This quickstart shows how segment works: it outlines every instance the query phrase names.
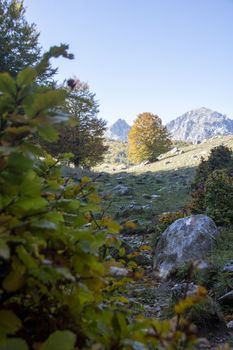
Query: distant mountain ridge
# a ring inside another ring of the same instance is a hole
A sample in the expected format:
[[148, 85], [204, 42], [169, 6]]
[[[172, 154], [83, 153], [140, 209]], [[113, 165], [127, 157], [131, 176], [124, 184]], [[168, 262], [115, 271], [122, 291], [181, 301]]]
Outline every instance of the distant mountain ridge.
[[128, 133], [131, 128], [128, 124], [124, 119], [119, 118], [116, 122], [109, 127], [106, 133], [106, 137], [110, 139], [124, 141], [122, 142], [127, 142], [128, 138]]
[[167, 129], [172, 136], [173, 139], [177, 140], [181, 140], [194, 143], [195, 144], [211, 138], [217, 136], [229, 135], [233, 134], [233, 120], [228, 118], [224, 115], [220, 113], [204, 107], [200, 108], [189, 111], [177, 118], [173, 120], [166, 125]]
[[[205, 107], [200, 108], [191, 110], [185, 113], [179, 117], [173, 120], [166, 125], [168, 131], [171, 135], [173, 140], [182, 140], [187, 142], [191, 142], [195, 144], [202, 142], [216, 136], [233, 135], [233, 120], [222, 114], [218, 112]], [[109, 139], [122, 141], [127, 143], [128, 139], [128, 134], [131, 128], [127, 122], [123, 119], [119, 118], [116, 122], [109, 127], [106, 133], [106, 137]]]

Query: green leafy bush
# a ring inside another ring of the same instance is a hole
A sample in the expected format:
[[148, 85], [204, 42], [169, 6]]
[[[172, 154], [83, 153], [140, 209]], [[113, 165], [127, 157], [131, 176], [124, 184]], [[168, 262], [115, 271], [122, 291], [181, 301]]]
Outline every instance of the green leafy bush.
[[186, 207], [194, 213], [205, 213], [214, 219], [219, 224], [232, 224], [232, 197], [233, 193], [232, 186], [233, 160], [232, 153], [230, 149], [222, 145], [211, 150], [211, 154], [207, 160], [203, 159], [197, 169], [194, 181], [192, 185], [192, 202]]
[[211, 174], [208, 177], [206, 181], [204, 190], [205, 196], [206, 214], [213, 218], [216, 223], [219, 224], [229, 225], [233, 223], [233, 175], [230, 171], [225, 169], [226, 170], [216, 170]]

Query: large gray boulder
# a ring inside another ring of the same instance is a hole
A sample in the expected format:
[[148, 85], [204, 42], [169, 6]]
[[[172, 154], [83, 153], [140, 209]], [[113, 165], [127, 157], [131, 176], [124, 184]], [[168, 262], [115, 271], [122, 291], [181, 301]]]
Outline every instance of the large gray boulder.
[[182, 218], [177, 220], [168, 227], [161, 235], [155, 248], [154, 255], [153, 268], [158, 271], [160, 277], [165, 278], [175, 269], [187, 262], [194, 260], [203, 259], [212, 247], [215, 239], [218, 234], [218, 230], [213, 220], [204, 215], [193, 215], [188, 217]]

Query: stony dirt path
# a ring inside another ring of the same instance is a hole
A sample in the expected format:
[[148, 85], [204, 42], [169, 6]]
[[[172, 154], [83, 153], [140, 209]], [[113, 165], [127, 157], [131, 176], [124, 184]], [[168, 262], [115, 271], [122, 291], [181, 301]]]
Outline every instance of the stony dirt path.
[[[145, 255], [145, 259], [140, 259], [143, 263], [144, 275], [140, 280], [136, 281], [129, 287], [128, 298], [132, 309], [137, 313], [142, 313], [147, 317], [164, 318], [168, 315], [171, 293], [171, 289], [177, 281], [162, 281], [157, 278], [152, 268], [152, 251], [146, 251], [141, 253]], [[200, 329], [200, 337], [204, 337], [208, 339], [208, 343], [204, 343], [198, 348], [201, 350], [207, 349], [212, 350], [221, 345], [228, 343], [233, 350], [233, 332], [229, 331], [223, 322], [216, 324], [211, 324], [205, 329]], [[141, 236], [132, 235], [124, 236], [125, 241], [132, 247], [138, 247], [142, 244], [151, 245], [152, 235], [148, 234], [148, 235], [143, 236], [143, 242]]]

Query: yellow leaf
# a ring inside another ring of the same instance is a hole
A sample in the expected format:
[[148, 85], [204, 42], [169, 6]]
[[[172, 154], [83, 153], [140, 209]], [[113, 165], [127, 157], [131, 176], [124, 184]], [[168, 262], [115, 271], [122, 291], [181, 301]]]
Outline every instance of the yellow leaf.
[[141, 245], [139, 249], [143, 251], [148, 251], [153, 249], [148, 245], [142, 245], [142, 247]]
[[130, 261], [127, 266], [127, 267], [131, 269], [135, 269], [139, 266], [135, 263], [137, 262], [131, 261]]
[[126, 304], [129, 303], [128, 299], [122, 296], [120, 296], [119, 298], [118, 296], [118, 301]]
[[126, 221], [128, 222], [124, 223], [124, 226], [127, 228], [131, 229], [135, 229], [137, 226], [134, 222], [130, 221]]
[[96, 203], [100, 203], [101, 201], [101, 197], [99, 196], [95, 193], [91, 193], [88, 197], [90, 201]]
[[81, 179], [82, 184], [83, 183], [87, 183], [91, 182], [91, 179], [89, 177], [85, 176]]

